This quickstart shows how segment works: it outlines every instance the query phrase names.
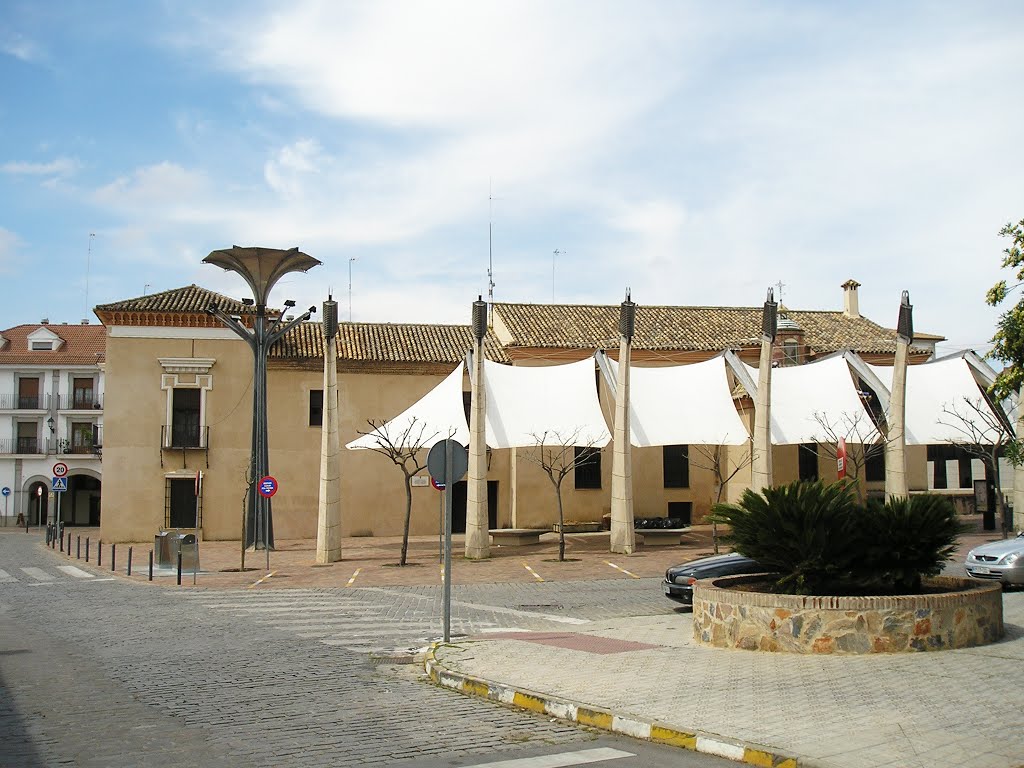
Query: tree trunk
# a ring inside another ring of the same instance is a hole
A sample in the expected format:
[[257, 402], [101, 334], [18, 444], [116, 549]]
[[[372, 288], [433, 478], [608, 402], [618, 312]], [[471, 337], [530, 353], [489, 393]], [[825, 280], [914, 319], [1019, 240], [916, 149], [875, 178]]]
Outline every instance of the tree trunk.
[[562, 501], [560, 483], [556, 487], [556, 494], [558, 506], [559, 522], [559, 561], [562, 562], [565, 558], [565, 541], [563, 505]]
[[404, 567], [406, 565], [411, 514], [412, 499], [411, 486], [411, 475], [405, 474], [406, 506], [401, 553], [400, 561], [399, 565]]

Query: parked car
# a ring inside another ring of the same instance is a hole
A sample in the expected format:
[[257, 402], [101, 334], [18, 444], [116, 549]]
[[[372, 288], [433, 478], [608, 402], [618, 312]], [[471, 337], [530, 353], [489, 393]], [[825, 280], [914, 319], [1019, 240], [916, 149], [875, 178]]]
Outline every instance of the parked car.
[[966, 570], [970, 576], [982, 579], [998, 580], [1005, 585], [1024, 586], [1024, 531], [1015, 538], [992, 542], [977, 547], [969, 551], [965, 563]]
[[765, 572], [767, 569], [754, 560], [735, 553], [702, 558], [669, 568], [666, 573], [663, 585], [664, 594], [671, 599], [690, 606], [693, 602], [693, 584], [698, 580], [707, 578]]

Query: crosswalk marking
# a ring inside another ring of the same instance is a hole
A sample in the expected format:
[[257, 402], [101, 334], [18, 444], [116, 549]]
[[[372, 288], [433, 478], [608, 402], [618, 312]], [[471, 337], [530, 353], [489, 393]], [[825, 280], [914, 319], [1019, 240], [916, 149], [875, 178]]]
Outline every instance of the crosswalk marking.
[[76, 578], [83, 579], [91, 579], [95, 578], [94, 574], [88, 572], [71, 565], [64, 565], [60, 566], [57, 566], [58, 570]]
[[[442, 630], [440, 612], [397, 610], [393, 600], [369, 600], [353, 591], [291, 590], [272, 594], [247, 591], [184, 593], [182, 599], [199, 602], [212, 611], [251, 618], [278, 631], [287, 632], [296, 637], [360, 653], [389, 652], [421, 647], [440, 636]], [[453, 628], [455, 634], [475, 633], [494, 626], [493, 621], [475, 620], [460, 620], [456, 617]]]
[[5, 571], [0, 568], [0, 583], [16, 582], [19, 580]]
[[21, 570], [27, 575], [40, 582], [51, 582], [55, 580], [54, 576], [44, 571], [43, 569], [35, 567], [22, 567]]
[[612, 748], [594, 748], [570, 752], [524, 758], [513, 759], [477, 764], [471, 768], [561, 768], [630, 757], [635, 757], [635, 754]]

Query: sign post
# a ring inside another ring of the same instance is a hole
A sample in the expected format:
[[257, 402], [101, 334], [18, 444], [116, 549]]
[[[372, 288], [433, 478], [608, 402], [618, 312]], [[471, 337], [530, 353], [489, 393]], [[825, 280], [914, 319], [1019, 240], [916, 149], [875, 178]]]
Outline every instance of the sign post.
[[[268, 475], [261, 478], [258, 484], [258, 490], [260, 495], [268, 499], [274, 496], [277, 492], [279, 487], [276, 478]], [[270, 549], [268, 532], [269, 530], [269, 504], [263, 504], [264, 510], [263, 522], [265, 535], [266, 563], [266, 567], [268, 574], [270, 571], [270, 560], [269, 555]]]
[[12, 490], [8, 487], [4, 486], [0, 492], [4, 498], [4, 526], [7, 527], [8, 509], [9, 497]]
[[451, 606], [451, 535], [452, 513], [452, 484], [464, 477], [468, 468], [468, 450], [455, 440], [448, 439], [437, 443], [430, 449], [427, 459], [427, 468], [437, 487], [443, 482], [445, 502], [444, 549], [443, 577], [444, 581], [443, 598], [443, 642], [450, 642]]
[[[59, 461], [52, 466], [54, 479], [53, 486], [53, 491], [57, 494], [56, 499], [56, 507], [54, 525], [60, 525], [60, 507], [61, 493], [67, 490], [67, 476], [69, 469], [66, 463]], [[62, 481], [58, 488], [58, 478]]]

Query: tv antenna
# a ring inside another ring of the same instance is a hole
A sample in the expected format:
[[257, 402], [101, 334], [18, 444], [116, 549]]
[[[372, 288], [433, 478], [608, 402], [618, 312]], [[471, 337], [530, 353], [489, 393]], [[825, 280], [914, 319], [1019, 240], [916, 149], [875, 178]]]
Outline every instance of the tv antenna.
[[552, 260], [552, 304], [556, 303], [555, 302], [555, 270], [556, 260], [557, 256], [564, 254], [564, 252], [557, 248], [553, 251]]
[[96, 233], [88, 233], [87, 264], [85, 284], [85, 316], [88, 317], [89, 311], [89, 281], [91, 258], [91, 245]]
[[489, 178], [489, 188], [488, 201], [489, 205], [488, 250], [488, 269], [487, 273], [488, 281], [488, 304], [493, 307], [494, 299], [494, 290], [495, 284], [493, 278], [493, 202], [496, 198], [493, 197], [492, 192], [491, 180]]

